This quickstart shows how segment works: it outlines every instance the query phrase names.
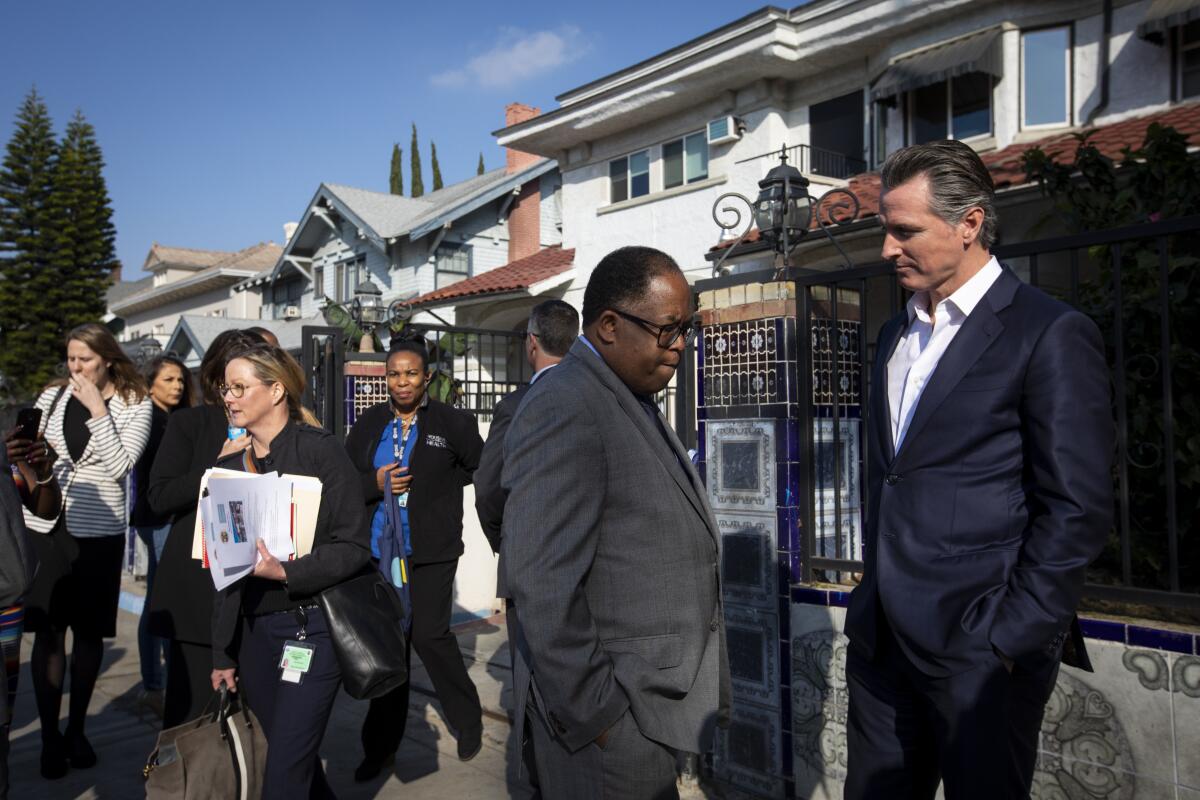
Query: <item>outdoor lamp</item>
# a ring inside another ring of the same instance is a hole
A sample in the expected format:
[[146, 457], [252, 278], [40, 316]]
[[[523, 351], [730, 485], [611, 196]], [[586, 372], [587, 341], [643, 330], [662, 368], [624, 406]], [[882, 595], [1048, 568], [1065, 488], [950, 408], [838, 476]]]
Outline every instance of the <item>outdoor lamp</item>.
[[140, 363], [147, 364], [162, 353], [163, 349], [161, 344], [155, 337], [149, 336], [144, 338], [139, 342], [138, 355]]
[[812, 216], [812, 199], [808, 193], [809, 182], [796, 168], [787, 163], [787, 153], [785, 148], [780, 151], [780, 164], [770, 170], [764, 179], [759, 182], [760, 192], [753, 206], [754, 220], [762, 236], [776, 243], [776, 248], [786, 256], [793, 243], [804, 237], [808, 232]]
[[362, 281], [355, 289], [354, 296], [350, 312], [352, 317], [364, 331], [359, 348], [359, 352], [374, 352], [372, 330], [386, 319], [388, 310], [382, 300], [382, 293], [379, 287], [370, 279]]

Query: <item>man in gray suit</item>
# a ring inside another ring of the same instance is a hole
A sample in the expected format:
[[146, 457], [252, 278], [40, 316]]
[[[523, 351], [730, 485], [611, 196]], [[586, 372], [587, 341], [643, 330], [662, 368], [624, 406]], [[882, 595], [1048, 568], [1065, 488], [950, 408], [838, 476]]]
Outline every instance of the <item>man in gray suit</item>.
[[651, 248], [626, 247], [609, 254], [596, 266], [584, 294], [583, 333], [562, 362], [531, 387], [506, 436], [502, 484], [509, 493], [504, 513], [501, 562], [521, 620], [514, 674], [515, 736], [531, 727], [539, 781], [544, 795], [556, 798], [676, 798], [676, 755], [709, 750], [717, 718], [728, 714], [729, 680], [717, 571], [717, 530], [703, 487], [684, 449], [650, 397], [667, 386], [693, 333], [691, 290], [672, 258]]

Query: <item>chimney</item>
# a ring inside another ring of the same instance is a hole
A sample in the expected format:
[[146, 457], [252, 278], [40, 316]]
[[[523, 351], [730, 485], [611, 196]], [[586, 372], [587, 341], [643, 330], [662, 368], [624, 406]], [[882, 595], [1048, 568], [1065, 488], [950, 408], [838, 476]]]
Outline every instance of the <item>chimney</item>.
[[[506, 106], [505, 117], [505, 127], [511, 127], [536, 117], [540, 114], [540, 109], [520, 103], [514, 102]], [[539, 160], [538, 156], [506, 148], [507, 162], [506, 170], [508, 174], [516, 173]]]
[[283, 224], [284, 235], [284, 239], [283, 243], [285, 248], [298, 227], [298, 222], [287, 222]]
[[122, 282], [122, 264], [119, 260], [113, 263], [110, 269], [110, 281], [114, 284]]

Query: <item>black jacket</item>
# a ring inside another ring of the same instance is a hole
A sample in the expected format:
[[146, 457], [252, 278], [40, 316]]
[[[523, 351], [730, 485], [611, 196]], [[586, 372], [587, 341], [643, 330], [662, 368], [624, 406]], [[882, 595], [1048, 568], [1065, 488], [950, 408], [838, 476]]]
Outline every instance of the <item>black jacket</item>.
[[171, 514], [156, 514], [150, 507], [148, 499], [148, 489], [151, 478], [151, 470], [164, 435], [169, 419], [169, 413], [152, 403], [152, 414], [150, 435], [145, 448], [135, 467], [136, 496], [132, 513], [131, 524], [137, 527], [158, 527], [171, 521]]
[[[418, 412], [418, 439], [413, 448], [410, 464], [411, 480], [408, 506], [413, 552], [412, 563], [432, 563], [456, 560], [463, 552], [462, 534], [463, 486], [472, 482], [472, 476], [478, 466], [483, 444], [474, 415], [430, 399]], [[351, 430], [346, 442], [346, 448], [359, 475], [368, 510], [363, 525], [369, 536], [370, 522], [382, 494], [376, 483], [373, 457], [383, 432], [394, 416], [389, 402], [370, 407], [361, 414]]]
[[[363, 520], [364, 506], [359, 485], [346, 453], [333, 435], [322, 429], [290, 421], [270, 443], [270, 452], [261, 462], [263, 471], [318, 477], [323, 485], [312, 552], [300, 558], [283, 563], [288, 584], [250, 576], [217, 593], [212, 623], [215, 668], [232, 668], [236, 662], [232, 647], [242, 614], [252, 616], [286, 610], [313, 603], [320, 592], [360, 573], [370, 560], [369, 531]], [[240, 453], [221, 460], [216, 465], [226, 469], [243, 470], [243, 459]]]
[[148, 627], [154, 635], [205, 645], [211, 643], [211, 625], [214, 588], [209, 572], [191, 556], [197, 503], [201, 478], [206, 470], [215, 464], [227, 434], [227, 418], [220, 406], [200, 406], [180, 410], [170, 415], [143, 493], [152, 513], [171, 516], [172, 524], [148, 602]]

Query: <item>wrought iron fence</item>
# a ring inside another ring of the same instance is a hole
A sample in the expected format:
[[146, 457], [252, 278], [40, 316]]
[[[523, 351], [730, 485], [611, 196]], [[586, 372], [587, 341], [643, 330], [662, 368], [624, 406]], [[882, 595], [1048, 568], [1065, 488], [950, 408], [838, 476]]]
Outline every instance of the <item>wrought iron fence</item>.
[[532, 370], [525, 356], [523, 332], [487, 330], [454, 326], [414, 325], [413, 330], [418, 331], [425, 337], [429, 350], [431, 368], [447, 378], [443, 396], [437, 398], [474, 414], [483, 421], [489, 421], [493, 407], [507, 394], [528, 383], [532, 376]]
[[[1200, 420], [1196, 391], [1200, 391], [1200, 351], [1190, 339], [1199, 307], [1194, 293], [1200, 223], [1197, 217], [996, 247], [994, 253], [1028, 282], [1091, 315], [1104, 333], [1112, 375], [1117, 448], [1114, 460], [1115, 526], [1105, 551], [1089, 573], [1088, 595], [1101, 599], [1200, 609]], [[800, 348], [799, 377], [802, 415], [802, 486], [808, 487], [802, 579], [832, 579], [861, 570], [860, 550], [867, 463], [861, 423], [875, 358], [874, 344], [881, 326], [902, 308], [906, 298], [886, 262], [833, 273], [788, 275], [796, 283], [798, 323], [810, 333], [810, 346]]]

